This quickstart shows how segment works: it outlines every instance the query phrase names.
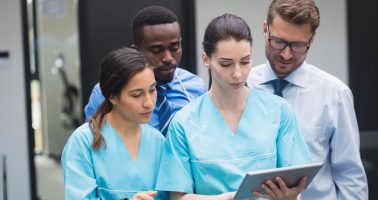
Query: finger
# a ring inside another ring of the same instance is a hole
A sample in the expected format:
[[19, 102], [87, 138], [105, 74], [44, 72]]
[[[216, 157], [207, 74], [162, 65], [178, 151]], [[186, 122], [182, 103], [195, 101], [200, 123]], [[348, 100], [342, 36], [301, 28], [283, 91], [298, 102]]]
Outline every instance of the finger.
[[133, 198], [133, 200], [135, 199], [136, 200], [153, 200], [153, 197], [150, 196], [144, 192], [143, 193], [141, 192], [142, 193], [137, 193]]
[[263, 194], [255, 191], [253, 192], [252, 193], [252, 194], [258, 197], [266, 199], [272, 199], [273, 197], [267, 194]]
[[158, 192], [156, 191], [147, 191], [146, 194], [152, 197], [156, 196]]
[[269, 186], [269, 185], [263, 183], [261, 186], [266, 193], [270, 196], [272, 197], [270, 198], [276, 198], [277, 197], [275, 193]]
[[281, 177], [277, 177], [275, 178], [278, 184], [280, 189], [283, 191], [288, 191], [289, 189], [284, 181]]
[[297, 195], [304, 191], [304, 188], [307, 181], [307, 177], [302, 177], [298, 182], [296, 186], [291, 188], [291, 192], [292, 192]]
[[273, 181], [269, 180], [267, 182], [267, 186], [273, 191], [274, 195], [275, 198], [280, 197], [284, 196], [283, 195], [282, 191], [277, 186]]
[[301, 178], [298, 185], [296, 186], [301, 193], [304, 189], [307, 181], [307, 177], [305, 176]]

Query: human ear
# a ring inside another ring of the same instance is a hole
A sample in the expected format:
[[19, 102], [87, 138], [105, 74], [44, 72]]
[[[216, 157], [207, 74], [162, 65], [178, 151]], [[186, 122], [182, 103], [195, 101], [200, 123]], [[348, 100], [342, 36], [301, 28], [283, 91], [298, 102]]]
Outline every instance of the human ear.
[[263, 25], [263, 34], [266, 34], [268, 30], [268, 25], [266, 20], [264, 20]]
[[114, 105], [116, 105], [118, 102], [118, 96], [117, 96], [113, 94], [112, 94], [109, 99], [110, 102]]
[[205, 65], [205, 66], [209, 68], [209, 64], [210, 60], [206, 53], [204, 51], [202, 54], [202, 60]]
[[311, 45], [313, 43], [315, 36], [316, 38], [317, 31], [316, 29], [313, 33], [310, 43]]

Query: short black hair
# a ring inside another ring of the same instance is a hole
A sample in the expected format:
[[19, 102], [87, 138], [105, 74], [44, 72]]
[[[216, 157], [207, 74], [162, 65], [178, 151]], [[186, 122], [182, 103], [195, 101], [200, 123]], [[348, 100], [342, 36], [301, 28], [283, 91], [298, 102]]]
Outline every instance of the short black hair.
[[133, 19], [133, 40], [134, 44], [138, 44], [142, 41], [143, 37], [142, 33], [144, 26], [149, 25], [167, 24], [171, 23], [178, 22], [178, 19], [175, 13], [174, 13], [170, 10], [164, 7], [160, 6], [149, 6], [144, 8], [137, 12]]

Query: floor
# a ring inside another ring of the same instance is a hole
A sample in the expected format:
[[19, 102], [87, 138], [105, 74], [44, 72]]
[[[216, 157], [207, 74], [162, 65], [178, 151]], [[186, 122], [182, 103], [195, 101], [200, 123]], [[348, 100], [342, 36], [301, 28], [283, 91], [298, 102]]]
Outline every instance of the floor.
[[36, 155], [35, 158], [36, 167], [37, 175], [36, 173], [37, 179], [37, 187], [39, 200], [64, 200], [64, 182], [63, 178], [62, 169], [59, 162], [46, 156], [42, 155]]

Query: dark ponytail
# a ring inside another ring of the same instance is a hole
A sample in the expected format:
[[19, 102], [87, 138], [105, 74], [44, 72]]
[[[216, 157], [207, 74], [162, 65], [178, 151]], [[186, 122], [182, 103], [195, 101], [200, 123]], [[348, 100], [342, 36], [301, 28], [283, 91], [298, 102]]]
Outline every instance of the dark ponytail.
[[90, 117], [89, 125], [92, 131], [94, 138], [92, 144], [92, 148], [95, 150], [99, 149], [102, 146], [100, 145], [104, 145], [106, 149], [106, 143], [104, 138], [102, 135], [101, 131], [101, 127], [103, 126], [105, 119], [105, 115], [111, 111], [113, 106], [109, 101], [105, 100], [103, 102], [91, 118]]

